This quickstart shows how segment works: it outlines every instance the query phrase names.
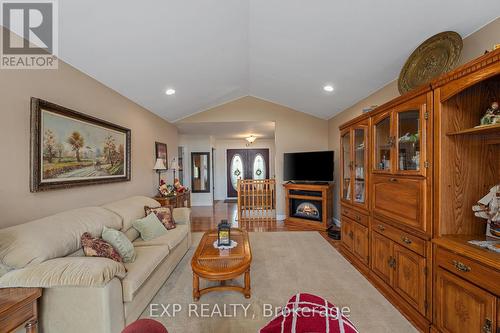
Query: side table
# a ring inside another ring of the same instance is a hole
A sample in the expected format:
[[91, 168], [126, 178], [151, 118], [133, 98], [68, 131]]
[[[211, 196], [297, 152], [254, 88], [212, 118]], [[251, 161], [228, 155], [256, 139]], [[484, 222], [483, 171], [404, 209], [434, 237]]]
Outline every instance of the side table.
[[42, 295], [42, 288], [4, 288], [0, 290], [0, 332], [12, 333], [24, 326], [27, 333], [36, 333], [38, 330], [38, 314], [37, 301]]

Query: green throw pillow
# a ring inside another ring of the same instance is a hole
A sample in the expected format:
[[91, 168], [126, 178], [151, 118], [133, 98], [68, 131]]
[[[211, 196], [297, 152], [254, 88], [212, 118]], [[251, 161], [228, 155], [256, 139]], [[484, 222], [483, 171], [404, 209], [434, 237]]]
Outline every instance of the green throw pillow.
[[133, 224], [133, 227], [140, 233], [141, 237], [144, 241], [148, 241], [163, 235], [167, 233], [167, 230], [158, 218], [155, 213], [151, 213], [144, 218], [136, 220]]
[[133, 245], [130, 241], [125, 234], [117, 230], [108, 228], [104, 226], [102, 234], [102, 239], [111, 245], [120, 255], [125, 263], [134, 262], [136, 258], [136, 254]]

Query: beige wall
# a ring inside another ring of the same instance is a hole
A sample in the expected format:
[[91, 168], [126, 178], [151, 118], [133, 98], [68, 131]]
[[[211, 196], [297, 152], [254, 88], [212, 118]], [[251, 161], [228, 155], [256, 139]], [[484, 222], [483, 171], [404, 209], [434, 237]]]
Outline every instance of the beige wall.
[[[68, 209], [91, 205], [100, 205], [107, 202], [138, 194], [147, 195], [155, 195], [158, 178], [152, 169], [154, 162], [154, 141], [167, 142], [169, 159], [177, 156], [177, 128], [86, 75], [60, 61], [58, 70], [0, 70], [0, 160], [0, 228], [21, 223]], [[132, 181], [105, 185], [89, 186], [35, 193], [29, 192], [30, 118], [30, 100], [31, 96], [40, 98], [117, 124], [131, 129], [132, 143]]]
[[247, 96], [200, 113], [181, 120], [180, 122], [219, 122], [242, 121], [274, 121], [276, 125], [275, 130], [275, 168], [277, 183], [277, 213], [283, 216], [285, 204], [284, 193], [282, 188], [283, 180], [283, 154], [286, 152], [293, 152], [323, 150], [328, 149], [328, 122], [322, 119], [311, 116], [280, 105], [249, 96]]
[[[329, 121], [329, 149], [335, 150], [335, 170], [336, 184], [339, 184], [340, 178], [339, 151], [340, 139], [339, 126], [344, 123], [360, 115], [363, 108], [373, 105], [381, 105], [400, 95], [397, 86], [397, 79], [396, 79], [367, 97], [361, 100], [357, 103], [333, 117]], [[497, 19], [464, 39], [464, 43], [462, 53], [460, 64], [463, 64], [484, 54], [484, 50], [491, 50], [494, 44], [500, 43], [500, 18]], [[337, 186], [335, 198], [335, 217], [338, 218], [340, 206], [338, 198], [340, 194]]]

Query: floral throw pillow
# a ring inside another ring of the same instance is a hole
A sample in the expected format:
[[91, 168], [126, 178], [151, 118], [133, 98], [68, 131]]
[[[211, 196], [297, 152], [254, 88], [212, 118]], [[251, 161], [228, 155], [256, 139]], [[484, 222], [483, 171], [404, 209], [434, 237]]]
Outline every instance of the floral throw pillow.
[[101, 257], [108, 258], [121, 263], [123, 262], [123, 260], [119, 253], [108, 243], [102, 239], [94, 237], [89, 233], [87, 232], [81, 236], [81, 242], [82, 246], [85, 256], [96, 257]]
[[147, 216], [151, 213], [154, 213], [162, 223], [168, 231], [169, 230], [176, 228], [176, 225], [174, 220], [172, 216], [172, 210], [170, 206], [160, 207], [154, 208], [146, 206], [144, 207], [145, 211], [145, 215]]

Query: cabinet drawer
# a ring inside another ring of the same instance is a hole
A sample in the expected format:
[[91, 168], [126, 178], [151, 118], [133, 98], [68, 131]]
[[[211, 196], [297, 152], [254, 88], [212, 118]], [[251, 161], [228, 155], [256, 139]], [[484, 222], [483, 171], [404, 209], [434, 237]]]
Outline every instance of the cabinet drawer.
[[372, 228], [377, 232], [389, 238], [395, 242], [413, 251], [422, 256], [426, 256], [426, 242], [423, 240], [398, 229], [380, 221], [377, 219], [373, 219], [374, 222]]
[[368, 216], [364, 215], [353, 209], [342, 205], [341, 210], [341, 214], [365, 226], [368, 226]]
[[425, 221], [425, 193], [426, 183], [425, 179], [417, 179], [402, 177], [395, 177], [389, 176], [373, 175], [373, 186], [372, 205], [374, 213], [387, 217], [393, 220], [420, 231], [428, 232]]
[[477, 262], [439, 247], [437, 249], [435, 256], [437, 265], [438, 265], [466, 280], [478, 285], [496, 295], [500, 295], [500, 276], [500, 272], [492, 268], [487, 267]]

